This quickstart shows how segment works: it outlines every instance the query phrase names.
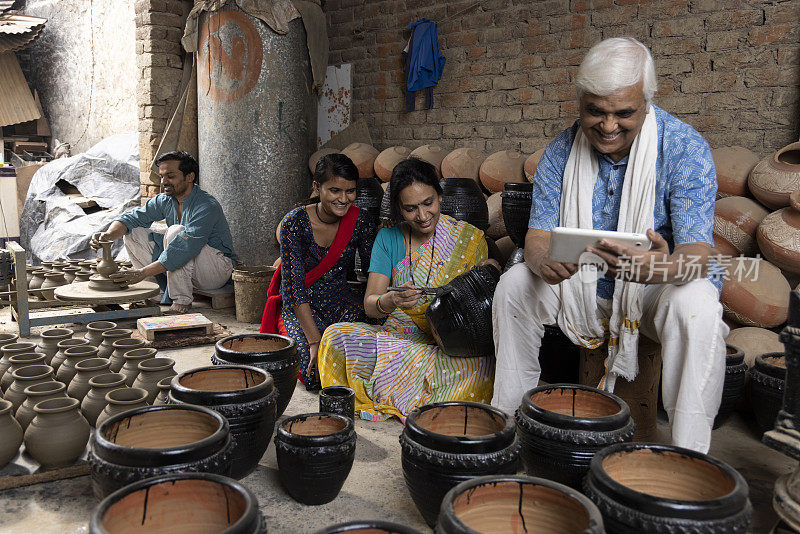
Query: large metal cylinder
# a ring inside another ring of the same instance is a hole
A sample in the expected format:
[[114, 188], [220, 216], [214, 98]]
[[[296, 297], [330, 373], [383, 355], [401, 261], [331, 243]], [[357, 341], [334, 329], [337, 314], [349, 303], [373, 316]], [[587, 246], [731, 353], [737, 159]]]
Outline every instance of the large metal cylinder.
[[279, 35], [264, 23], [229, 4], [224, 11], [207, 13], [202, 16], [198, 48], [198, 120], [200, 185], [217, 198], [223, 208], [232, 232], [235, 250], [242, 262], [249, 265], [271, 264], [278, 254], [273, 231], [284, 215], [302, 198], [308, 195], [310, 188], [307, 160], [315, 145], [317, 100], [312, 91], [312, 80], [304, 27], [301, 19], [290, 21], [288, 35]]

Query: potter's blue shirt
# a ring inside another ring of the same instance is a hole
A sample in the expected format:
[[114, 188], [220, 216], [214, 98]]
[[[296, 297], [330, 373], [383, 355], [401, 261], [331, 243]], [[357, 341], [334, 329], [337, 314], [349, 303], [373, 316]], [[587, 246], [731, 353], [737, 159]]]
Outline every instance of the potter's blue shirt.
[[[154, 260], [159, 262], [169, 271], [175, 271], [197, 256], [206, 244], [220, 251], [227, 257], [235, 261], [232, 238], [229, 227], [221, 206], [215, 198], [195, 184], [192, 190], [183, 201], [182, 214], [177, 200], [163, 193], [149, 199], [145, 205], [122, 215], [117, 220], [125, 225], [128, 234], [132, 228], [139, 227], [149, 228], [152, 223], [164, 219], [168, 226], [179, 224], [185, 227]], [[157, 252], [162, 247], [156, 247]]]
[[[656, 196], [654, 212], [654, 227], [668, 243], [671, 252], [675, 245], [691, 243], [706, 243], [713, 246], [713, 230], [714, 208], [717, 186], [715, 169], [709, 145], [697, 131], [687, 124], [654, 105], [658, 136], [658, 152], [656, 166]], [[529, 228], [549, 231], [559, 224], [560, 204], [564, 171], [580, 121], [576, 121], [547, 146], [535, 172]], [[616, 231], [620, 208], [622, 188], [628, 161], [627, 156], [615, 164], [608, 156], [596, 152], [599, 169], [593, 192], [593, 229]], [[614, 281], [602, 277], [598, 282], [598, 297], [609, 299], [613, 296]], [[711, 265], [708, 278], [720, 290], [722, 282], [717, 265]]]

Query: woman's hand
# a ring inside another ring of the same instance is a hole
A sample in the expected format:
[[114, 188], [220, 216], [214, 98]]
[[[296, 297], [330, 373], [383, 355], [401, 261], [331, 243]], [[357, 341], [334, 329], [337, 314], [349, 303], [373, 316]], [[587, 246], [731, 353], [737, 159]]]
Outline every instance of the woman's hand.
[[317, 365], [317, 360], [319, 345], [319, 341], [309, 345], [309, 351], [310, 355], [309, 362], [306, 369], [306, 376], [310, 377], [315, 369]]
[[422, 296], [422, 292], [414, 288], [413, 284], [409, 281], [399, 287], [407, 287], [411, 289], [404, 291], [389, 291], [383, 299], [388, 299], [394, 308], [399, 308], [403, 310], [408, 310], [417, 306]]

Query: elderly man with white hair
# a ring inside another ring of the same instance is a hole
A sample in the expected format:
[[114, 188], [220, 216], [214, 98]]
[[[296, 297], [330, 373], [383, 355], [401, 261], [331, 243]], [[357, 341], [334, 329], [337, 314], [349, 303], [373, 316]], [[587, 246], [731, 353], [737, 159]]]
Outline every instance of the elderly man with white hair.
[[[632, 38], [615, 38], [602, 41], [590, 49], [580, 66], [575, 80], [579, 102], [579, 119], [547, 146], [535, 173], [532, 205], [524, 252], [525, 262], [512, 267], [501, 278], [494, 297], [493, 321], [497, 360], [493, 405], [513, 413], [527, 390], [537, 386], [540, 378], [539, 351], [545, 325], [557, 324], [573, 343], [592, 349], [608, 342], [609, 352], [602, 387], [611, 391], [618, 376], [632, 381], [637, 372], [637, 343], [639, 333], [662, 344], [662, 400], [671, 423], [673, 444], [706, 453], [709, 449], [712, 424], [719, 406], [724, 378], [727, 327], [723, 322], [719, 295], [721, 277], [709, 274], [706, 266], [711, 247], [716, 186], [715, 170], [708, 143], [690, 126], [652, 104], [657, 85], [652, 55], [643, 44]], [[559, 227], [646, 233], [653, 245], [644, 253], [605, 238], [588, 250], [605, 260], [609, 271], [603, 276], [574, 276], [579, 266], [552, 261], [547, 257], [552, 228]]]

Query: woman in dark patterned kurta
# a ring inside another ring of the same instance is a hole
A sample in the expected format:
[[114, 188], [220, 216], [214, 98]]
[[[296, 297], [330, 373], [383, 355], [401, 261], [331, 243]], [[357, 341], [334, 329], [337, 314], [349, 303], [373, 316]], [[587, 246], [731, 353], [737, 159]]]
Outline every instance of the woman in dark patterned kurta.
[[282, 221], [280, 233], [281, 263], [282, 320], [289, 336], [296, 340], [301, 357], [301, 377], [308, 390], [319, 389], [319, 378], [316, 366], [316, 358], [319, 341], [326, 327], [334, 323], [360, 321], [364, 318], [363, 299], [349, 290], [346, 280], [347, 266], [352, 265], [356, 250], [358, 250], [362, 265], [369, 265], [371, 249], [377, 230], [373, 221], [365, 210], [360, 212], [351, 238], [336, 264], [318, 280], [306, 289], [304, 280], [307, 273], [319, 264], [328, 252], [341, 220], [355, 201], [358, 171], [349, 158], [340, 154], [331, 154], [322, 158], [317, 165], [314, 176], [314, 191], [319, 194], [319, 202], [296, 208], [287, 214]]

